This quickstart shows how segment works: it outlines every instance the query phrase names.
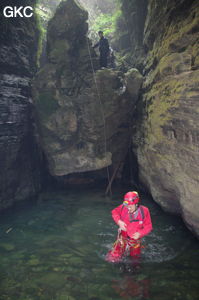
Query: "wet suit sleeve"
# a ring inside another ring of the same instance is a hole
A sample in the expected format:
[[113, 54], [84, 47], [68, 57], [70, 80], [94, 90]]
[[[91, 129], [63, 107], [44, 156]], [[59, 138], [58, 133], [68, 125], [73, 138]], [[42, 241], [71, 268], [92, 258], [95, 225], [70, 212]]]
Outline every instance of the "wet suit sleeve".
[[114, 209], [113, 209], [111, 213], [112, 213], [112, 217], [116, 224], [118, 224], [118, 221], [121, 219], [122, 205], [119, 206]]
[[148, 234], [152, 231], [152, 224], [149, 210], [147, 210], [149, 209], [145, 207], [144, 212], [145, 215], [143, 223], [143, 229], [141, 229], [138, 231], [140, 234], [140, 238], [141, 238]]

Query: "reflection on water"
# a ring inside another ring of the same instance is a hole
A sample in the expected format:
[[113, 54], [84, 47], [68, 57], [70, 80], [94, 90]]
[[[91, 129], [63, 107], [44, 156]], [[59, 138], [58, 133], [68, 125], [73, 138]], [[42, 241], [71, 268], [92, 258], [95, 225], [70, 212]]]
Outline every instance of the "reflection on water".
[[116, 238], [116, 226], [111, 219], [110, 210], [119, 204], [124, 191], [118, 190], [114, 196], [115, 201], [105, 198], [102, 190], [56, 191], [45, 192], [41, 195], [36, 203], [29, 205], [25, 205], [12, 209], [1, 215], [0, 242], [0, 300], [7, 300], [85, 300], [149, 299], [156, 300], [198, 300], [198, 278], [199, 273], [198, 266], [198, 243], [178, 218], [165, 214], [153, 203], [144, 198], [144, 204], [150, 208], [154, 229], [152, 233], [142, 240], [145, 246], [139, 268], [134, 269], [127, 257], [122, 264], [110, 264], [104, 261], [104, 257]]
[[143, 299], [150, 299], [150, 279], [137, 279], [136, 276], [125, 276], [120, 280], [113, 280], [113, 284], [111, 286], [117, 293], [118, 294], [120, 295], [121, 299], [132, 299], [132, 297], [136, 298], [135, 297]]

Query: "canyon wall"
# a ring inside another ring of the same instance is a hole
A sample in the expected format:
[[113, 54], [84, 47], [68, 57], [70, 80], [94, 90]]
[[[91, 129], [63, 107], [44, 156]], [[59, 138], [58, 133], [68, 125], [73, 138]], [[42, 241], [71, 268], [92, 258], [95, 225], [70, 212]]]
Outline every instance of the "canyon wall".
[[[40, 153], [36, 145], [33, 130], [34, 125], [33, 116], [33, 108], [31, 92], [31, 83], [36, 67], [36, 60], [38, 36], [38, 31], [35, 17], [27, 18], [5, 18], [2, 13], [4, 6], [15, 6], [17, 1], [11, 0], [1, 1], [0, 8], [1, 12], [0, 19], [0, 112], [1, 116], [0, 125], [0, 209], [6, 208], [16, 201], [22, 200], [34, 196], [40, 188], [40, 181], [41, 181], [39, 168], [40, 158]], [[34, 5], [35, 1], [20, 0], [20, 5]]]
[[132, 48], [138, 44], [143, 50], [139, 52], [132, 51], [134, 66], [142, 62], [142, 70], [144, 77], [144, 82], [142, 92], [142, 97], [137, 107], [136, 116], [139, 120], [133, 129], [133, 151], [137, 158], [139, 166], [139, 179], [148, 188], [154, 199], [158, 203], [167, 211], [180, 214], [190, 229], [199, 236], [199, 208], [198, 204], [199, 184], [199, 87], [198, 79], [199, 75], [199, 44], [198, 40], [199, 32], [199, 5], [198, 1], [183, 0], [177, 1], [149, 0], [146, 18], [139, 19], [140, 14], [138, 8], [131, 11], [125, 9], [130, 2], [133, 7], [137, 7], [139, 1], [129, 1], [123, 0], [123, 7], [124, 13], [131, 21], [131, 13], [134, 12], [135, 20], [145, 23], [141, 45], [137, 35], [136, 26], [129, 28], [133, 43]]

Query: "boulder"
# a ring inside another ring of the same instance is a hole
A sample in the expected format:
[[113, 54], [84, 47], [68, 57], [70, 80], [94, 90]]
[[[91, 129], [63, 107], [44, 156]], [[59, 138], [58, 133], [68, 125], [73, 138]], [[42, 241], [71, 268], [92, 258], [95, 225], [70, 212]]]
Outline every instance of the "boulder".
[[[77, 1], [69, 0], [61, 3], [49, 25], [47, 45], [48, 62], [40, 71], [36, 77], [34, 84], [34, 100], [38, 116], [41, 143], [47, 158], [49, 170], [52, 176], [64, 176], [68, 174], [79, 173], [104, 169], [112, 164], [114, 168], [123, 160], [128, 150], [128, 146], [130, 134], [131, 113], [137, 98], [139, 83], [135, 84], [136, 91], [132, 94], [131, 88], [127, 92], [124, 76], [117, 71], [109, 69], [97, 70], [98, 62], [90, 41], [87, 37], [87, 22], [88, 14], [80, 5]], [[135, 80], [141, 82], [140, 73], [134, 74]], [[131, 81], [134, 81], [131, 75]], [[129, 74], [126, 78], [130, 78]]]
[[137, 69], [133, 68], [129, 70], [128, 71], [125, 75], [125, 79], [127, 90], [130, 94], [132, 97], [133, 95], [136, 100], [137, 98], [137, 96], [140, 90], [142, 82], [143, 82], [143, 77]]

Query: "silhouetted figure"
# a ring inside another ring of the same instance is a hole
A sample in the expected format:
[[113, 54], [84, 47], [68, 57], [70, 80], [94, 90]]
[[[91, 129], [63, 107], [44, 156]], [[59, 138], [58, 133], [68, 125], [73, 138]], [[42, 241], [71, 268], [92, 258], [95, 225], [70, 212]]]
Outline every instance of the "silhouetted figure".
[[102, 31], [99, 31], [98, 34], [100, 38], [99, 42], [94, 45], [93, 48], [99, 47], [100, 57], [100, 68], [104, 67], [107, 68], [107, 63], [109, 52], [109, 43], [107, 39], [108, 38], [105, 38]]

